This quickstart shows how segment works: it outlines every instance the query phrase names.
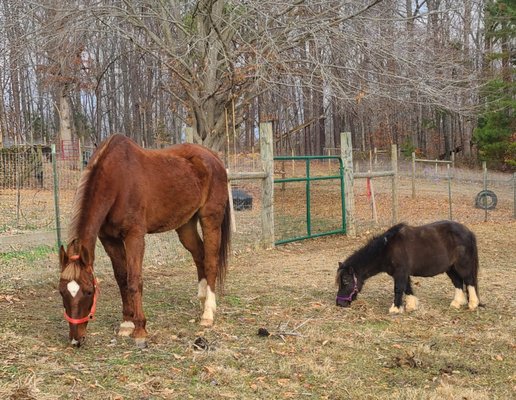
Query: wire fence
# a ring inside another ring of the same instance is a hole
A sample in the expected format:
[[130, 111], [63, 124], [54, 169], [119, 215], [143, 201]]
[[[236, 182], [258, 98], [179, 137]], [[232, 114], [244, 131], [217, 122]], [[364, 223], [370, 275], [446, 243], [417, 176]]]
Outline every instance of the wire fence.
[[[93, 151], [73, 143], [57, 146], [54, 160], [49, 146], [23, 146], [0, 150], [0, 253], [38, 244], [54, 245], [56, 241], [56, 203], [59, 208], [64, 242], [74, 194], [82, 171]], [[486, 216], [485, 210], [475, 206], [475, 197], [485, 186], [497, 196], [497, 207], [487, 212], [487, 221], [505, 221], [515, 218], [515, 174], [488, 171], [486, 180], [482, 171], [456, 167], [450, 169], [451, 180], [445, 165], [418, 164], [415, 173], [415, 197], [412, 196], [412, 167], [410, 159], [398, 162], [398, 186], [399, 220], [413, 224], [418, 224], [449, 218], [466, 223], [483, 222]], [[368, 230], [378, 226], [389, 226], [392, 222], [392, 194], [390, 178], [356, 179], [354, 189], [357, 230]], [[275, 184], [274, 211], [276, 239], [303, 235], [306, 230], [306, 196], [304, 183]], [[259, 180], [231, 181], [231, 188], [242, 190], [252, 198], [252, 207], [235, 211], [235, 231], [233, 235], [233, 247], [235, 252], [258, 245], [260, 236], [261, 184]], [[311, 211], [315, 229], [330, 230], [341, 221], [340, 193], [339, 182], [322, 181], [311, 184]], [[387, 170], [391, 168], [390, 153], [379, 150], [376, 154], [354, 152], [354, 169], [359, 172]], [[250, 152], [228, 156], [229, 170], [235, 172], [244, 172], [262, 170], [259, 152]], [[180, 248], [175, 233], [148, 236], [147, 247], [151, 257], [158, 257], [170, 246], [175, 252]], [[306, 173], [305, 161], [293, 160], [289, 161], [276, 161], [274, 166], [275, 178], [301, 177]], [[335, 174], [339, 166], [335, 159], [316, 161], [311, 166], [311, 173], [315, 175]], [[340, 149], [333, 149], [324, 155], [340, 154]], [[57, 180], [53, 174], [53, 161], [57, 172]], [[188, 255], [180, 251], [176, 256], [180, 258]]]

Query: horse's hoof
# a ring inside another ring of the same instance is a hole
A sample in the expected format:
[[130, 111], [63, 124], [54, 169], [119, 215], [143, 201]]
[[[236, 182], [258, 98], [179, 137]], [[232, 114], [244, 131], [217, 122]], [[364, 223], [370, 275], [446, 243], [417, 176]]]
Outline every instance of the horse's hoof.
[[417, 297], [412, 295], [407, 295], [406, 298], [405, 311], [408, 312], [409, 312], [417, 310], [419, 305], [419, 301]]
[[200, 325], [204, 327], [212, 327], [213, 325], [213, 320], [211, 319], [206, 319], [202, 318], [200, 322]]
[[397, 307], [394, 304], [390, 307], [389, 312], [389, 313], [394, 315], [398, 314], [402, 314], [403, 312], [403, 306]]
[[129, 336], [133, 333], [135, 326], [133, 322], [131, 321], [125, 321], [121, 323], [120, 326], [118, 333], [119, 336]]
[[474, 311], [477, 309], [479, 304], [477, 303], [469, 303], [468, 306], [469, 310]]
[[148, 347], [148, 344], [146, 338], [136, 338], [135, 341], [136, 346], [141, 349], [144, 349]]

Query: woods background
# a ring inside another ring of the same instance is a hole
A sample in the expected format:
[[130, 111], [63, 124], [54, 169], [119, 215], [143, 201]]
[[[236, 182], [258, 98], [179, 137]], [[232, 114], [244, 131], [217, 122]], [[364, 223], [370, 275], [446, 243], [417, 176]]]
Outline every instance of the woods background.
[[250, 151], [257, 141], [259, 122], [273, 121], [277, 154], [323, 154], [325, 149], [339, 147], [339, 132], [352, 131], [355, 147], [362, 151], [395, 143], [409, 155], [413, 150], [429, 158], [448, 158], [453, 150], [464, 160], [486, 159], [501, 169], [514, 168], [516, 151], [514, 114], [515, 0], [394, 0], [322, 1], [132, 0], [74, 1], [40, 0], [28, 2], [0, 1], [0, 146], [41, 143], [65, 143], [80, 140], [91, 146], [114, 132], [123, 133], [148, 147], [184, 141], [186, 127], [193, 127], [195, 141], [225, 152], [229, 140], [233, 151]]

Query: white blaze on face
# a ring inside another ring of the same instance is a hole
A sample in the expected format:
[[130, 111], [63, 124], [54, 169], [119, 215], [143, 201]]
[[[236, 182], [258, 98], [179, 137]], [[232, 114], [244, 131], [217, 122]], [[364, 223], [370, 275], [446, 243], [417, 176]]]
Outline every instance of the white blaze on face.
[[70, 293], [72, 297], [75, 297], [77, 294], [80, 288], [80, 287], [74, 279], [67, 284], [67, 288]]

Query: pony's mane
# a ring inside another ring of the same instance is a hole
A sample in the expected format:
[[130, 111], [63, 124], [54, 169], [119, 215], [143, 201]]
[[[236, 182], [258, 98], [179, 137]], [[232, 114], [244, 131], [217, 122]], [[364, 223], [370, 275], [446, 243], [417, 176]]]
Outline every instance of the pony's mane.
[[61, 273], [61, 279], [70, 281], [74, 280], [78, 280], [80, 276], [81, 268], [79, 264], [74, 262], [75, 263], [70, 263]]
[[398, 234], [400, 230], [407, 225], [403, 223], [395, 225], [380, 235], [374, 237], [366, 244], [348, 257], [344, 263], [344, 265], [351, 266], [355, 269], [360, 268], [369, 264], [376, 259], [384, 254], [392, 238]]
[[113, 135], [107, 140], [96, 150], [86, 168], [82, 173], [75, 193], [72, 205], [72, 214], [68, 229], [68, 239], [70, 243], [79, 237], [79, 226], [81, 217], [82, 205], [91, 174], [95, 167], [96, 167], [99, 160], [106, 152], [106, 150], [115, 137], [120, 135]]

